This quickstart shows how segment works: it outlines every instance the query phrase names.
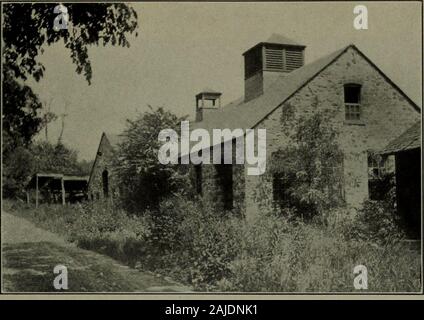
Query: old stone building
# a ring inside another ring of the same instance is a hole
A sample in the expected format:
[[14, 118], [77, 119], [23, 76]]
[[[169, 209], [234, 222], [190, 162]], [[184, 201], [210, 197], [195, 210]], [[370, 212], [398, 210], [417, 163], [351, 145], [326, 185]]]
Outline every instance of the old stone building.
[[97, 152], [90, 175], [88, 183], [88, 195], [91, 200], [98, 200], [112, 197], [117, 193], [117, 189], [115, 188], [114, 177], [112, 170], [112, 166], [116, 152], [116, 148], [121, 141], [121, 136], [103, 132], [99, 144]]
[[[341, 180], [343, 197], [347, 206], [357, 208], [369, 196], [370, 172], [377, 170], [375, 163], [369, 159], [371, 153], [380, 151], [392, 140], [421, 118], [419, 107], [364, 54], [355, 45], [351, 44], [304, 66], [306, 47], [293, 41], [278, 35], [274, 35], [266, 41], [259, 43], [244, 53], [244, 96], [228, 105], [220, 107], [220, 93], [210, 90], [199, 93], [196, 97], [196, 122], [191, 125], [191, 129], [204, 128], [210, 132], [214, 129], [257, 129], [262, 128], [267, 130], [267, 169], [272, 161], [272, 154], [289, 143], [282, 127], [281, 120], [284, 110], [290, 107], [297, 114], [310, 115], [318, 110], [331, 109], [334, 116], [334, 124], [339, 132], [339, 143], [344, 155]], [[253, 217], [272, 207], [274, 194], [273, 177], [267, 172], [261, 176], [246, 175], [246, 166], [234, 164], [218, 165], [196, 165], [194, 171], [197, 190], [204, 198], [212, 197], [215, 204], [226, 209], [232, 209], [249, 218]], [[257, 191], [259, 185], [267, 191], [258, 199]]]

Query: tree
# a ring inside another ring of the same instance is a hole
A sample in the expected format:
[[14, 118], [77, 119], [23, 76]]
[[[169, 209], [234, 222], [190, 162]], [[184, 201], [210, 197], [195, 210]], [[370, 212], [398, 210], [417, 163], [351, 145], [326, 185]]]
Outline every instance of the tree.
[[55, 145], [48, 142], [43, 141], [33, 144], [30, 149], [32, 154], [34, 173], [37, 172], [58, 173], [72, 175], [80, 175], [82, 174], [76, 151], [71, 149], [60, 143]]
[[4, 81], [3, 94], [3, 128], [10, 136], [13, 142], [28, 144], [33, 136], [41, 129], [42, 120], [36, 112], [42, 107], [38, 98], [28, 86], [21, 82], [32, 76], [38, 82], [43, 76], [46, 68], [36, 59], [44, 50], [44, 46], [63, 41], [65, 46], [70, 52], [70, 56], [78, 74], [82, 73], [89, 84], [91, 83], [92, 69], [88, 54], [88, 48], [93, 45], [118, 45], [124, 47], [129, 47], [127, 36], [137, 29], [137, 14], [133, 8], [123, 3], [74, 3], [66, 4], [70, 18], [71, 27], [57, 31], [53, 30], [53, 22], [57, 14], [52, 11], [57, 4], [49, 3], [9, 3], [3, 5], [3, 77]]
[[72, 3], [66, 4], [70, 18], [71, 27], [57, 31], [53, 30], [53, 22], [57, 15], [53, 10], [56, 4], [48, 3], [8, 3], [3, 6], [3, 19], [4, 63], [12, 72], [14, 77], [26, 80], [28, 76], [34, 77], [37, 81], [43, 76], [45, 69], [43, 65], [36, 60], [37, 56], [44, 51], [43, 46], [53, 44], [63, 39], [65, 47], [69, 49], [71, 58], [76, 65], [76, 72], [79, 74], [83, 73], [89, 84], [92, 76], [91, 64], [88, 55], [88, 47], [92, 45], [117, 45], [125, 47], [130, 46], [126, 36], [137, 29], [137, 14], [133, 8], [123, 3]]
[[343, 154], [337, 142], [338, 133], [334, 125], [331, 111], [315, 111], [311, 116], [302, 115], [296, 119], [288, 105], [282, 118], [282, 127], [292, 129], [287, 131], [290, 142], [287, 146], [274, 153], [271, 163], [270, 171], [273, 176], [274, 193], [281, 210], [306, 218], [325, 215], [331, 208], [339, 206], [342, 202], [342, 168]]
[[34, 166], [33, 155], [26, 147], [19, 146], [9, 153], [8, 161], [8, 165], [4, 166], [2, 171], [3, 178], [3, 182], [2, 186], [3, 196], [8, 198], [17, 197], [23, 198], [23, 193], [24, 189], [29, 177], [34, 173]]
[[162, 108], [154, 109], [149, 106], [149, 111], [141, 114], [134, 120], [127, 120], [127, 127], [123, 134], [123, 141], [120, 145], [117, 154], [117, 160], [114, 166], [118, 180], [118, 184], [123, 205], [130, 211], [135, 212], [143, 211], [146, 209], [156, 209], [161, 200], [173, 194], [181, 192], [187, 182], [177, 169], [177, 165], [162, 165], [158, 160], [158, 151], [161, 145], [158, 139], [159, 132], [163, 129], [169, 128], [179, 132], [179, 123], [185, 118], [179, 118], [170, 112], [166, 111]]
[[4, 141], [3, 150], [5, 156], [5, 151], [21, 146], [27, 146], [31, 141], [32, 137], [38, 133], [41, 129], [43, 119], [36, 112], [42, 107], [41, 103], [30, 87], [20, 83], [11, 77], [10, 72], [4, 71], [3, 92], [3, 112], [2, 116], [3, 134], [8, 135], [8, 140]]
[[19, 146], [8, 153], [8, 165], [4, 166], [3, 179], [3, 191], [5, 197], [22, 197], [26, 184], [35, 173], [56, 173], [70, 175], [88, 175], [91, 167], [91, 162], [83, 161], [78, 161], [77, 152], [60, 143], [56, 144], [52, 144], [46, 141], [42, 141], [31, 144], [28, 148]]
[[[53, 116], [43, 117], [39, 112], [43, 105], [37, 96], [25, 82], [30, 77], [38, 81], [44, 76], [45, 68], [37, 59], [39, 55], [43, 53], [45, 46], [63, 41], [65, 47], [69, 49], [71, 60], [76, 66], [76, 72], [83, 75], [90, 85], [92, 76], [92, 69], [88, 54], [88, 47], [95, 45], [116, 45], [124, 47], [129, 47], [128, 35], [133, 33], [137, 36], [136, 30], [138, 25], [136, 12], [131, 6], [121, 3], [72, 3], [66, 4], [70, 18], [70, 28], [57, 31], [53, 30], [53, 22], [57, 15], [53, 10], [56, 4], [50, 3], [7, 3], [2, 6], [3, 20], [2, 40], [3, 48], [3, 112], [2, 116], [3, 130], [3, 143], [2, 147], [3, 163], [3, 186], [10, 185], [3, 195], [10, 196], [25, 184], [27, 174], [15, 174], [18, 159], [23, 166], [29, 162], [29, 150], [25, 151], [19, 147], [29, 148], [33, 138]], [[63, 156], [74, 157], [64, 151], [63, 145], [59, 144], [55, 148], [54, 152], [64, 152]], [[44, 167], [58, 169], [59, 167], [48, 167]]]

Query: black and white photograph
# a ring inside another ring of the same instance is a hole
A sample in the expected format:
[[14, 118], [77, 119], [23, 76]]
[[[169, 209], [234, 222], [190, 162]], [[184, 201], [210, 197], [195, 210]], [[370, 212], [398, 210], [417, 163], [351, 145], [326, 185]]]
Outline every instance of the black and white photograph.
[[[422, 1], [138, 2], [5, 2], [1, 3], [2, 73], [1, 293], [8, 295], [54, 295], [123, 294], [140, 298], [154, 294], [191, 297], [237, 295], [415, 295], [423, 293], [422, 252], [422, 66], [423, 60]], [[218, 311], [221, 316], [254, 312], [246, 306]], [[164, 314], [184, 312], [173, 305]]]

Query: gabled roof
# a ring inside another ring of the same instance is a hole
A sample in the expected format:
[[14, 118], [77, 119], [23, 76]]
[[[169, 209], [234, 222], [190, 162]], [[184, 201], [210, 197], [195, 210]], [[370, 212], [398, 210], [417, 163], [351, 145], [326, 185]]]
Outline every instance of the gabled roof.
[[421, 146], [421, 121], [418, 121], [411, 127], [399, 136], [390, 142], [381, 152], [383, 154], [392, 154], [404, 151], [420, 148]]
[[297, 47], [304, 48], [307, 46], [298, 43], [293, 40], [279, 34], [273, 33], [266, 41], [260, 42], [258, 43], [244, 52], [243, 55], [252, 49], [265, 44], [273, 44]]
[[123, 140], [123, 139], [122, 135], [114, 134], [107, 132], [103, 132], [103, 133], [106, 137], [112, 147], [112, 148], [116, 149]]
[[263, 94], [254, 99], [245, 102], [243, 97], [238, 99], [208, 115], [203, 121], [190, 123], [190, 129], [202, 128], [207, 130], [211, 133], [213, 129], [226, 128], [233, 130], [237, 128], [246, 129], [251, 129], [256, 127], [265, 118], [290, 98], [336, 60], [350, 48], [355, 50], [369, 63], [375, 68], [377, 72], [397, 90], [411, 105], [418, 113], [422, 110], [388, 77], [367, 57], [354, 45], [349, 45], [287, 74], [283, 74], [277, 78]]
[[280, 34], [273, 33], [265, 42], [266, 43], [283, 44], [287, 45], [300, 46], [304, 46], [300, 44], [291, 39], [288, 38]]
[[254, 99], [245, 102], [243, 97], [238, 99], [208, 115], [203, 121], [190, 124], [193, 129], [199, 128], [203, 128], [209, 131], [216, 128], [227, 128], [231, 129], [240, 128], [244, 129], [253, 128], [263, 120], [267, 116], [312, 80], [350, 48], [354, 49], [365, 59], [410, 102], [412, 106], [416, 111], [420, 112], [420, 108], [398, 87], [353, 44], [351, 44], [328, 55], [312, 62], [287, 74], [284, 74], [277, 78], [263, 94]]
[[116, 151], [116, 149], [122, 141], [123, 139], [122, 135], [115, 134], [103, 132], [98, 146], [94, 162], [93, 163], [90, 173], [88, 181], [88, 185], [90, 185], [93, 173], [97, 160], [99, 156], [99, 152], [100, 148], [103, 138], [106, 138], [113, 149]]
[[208, 93], [217, 94], [221, 94], [221, 93], [208, 87], [204, 88], [200, 93]]
[[263, 94], [256, 98], [245, 102], [243, 97], [208, 115], [203, 121], [190, 124], [193, 129], [202, 128], [211, 131], [212, 129], [223, 128], [233, 129], [238, 128], [246, 129], [255, 127], [260, 121], [302, 87], [345, 51], [349, 48], [347, 46], [311, 63], [293, 71], [290, 73], [282, 75], [274, 81], [268, 89]]

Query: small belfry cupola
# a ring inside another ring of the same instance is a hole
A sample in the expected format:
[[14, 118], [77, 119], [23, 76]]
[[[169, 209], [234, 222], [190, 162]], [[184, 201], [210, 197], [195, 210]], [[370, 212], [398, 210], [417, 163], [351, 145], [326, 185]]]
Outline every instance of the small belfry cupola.
[[196, 102], [196, 122], [201, 121], [208, 115], [206, 114], [212, 112], [220, 108], [221, 108], [221, 97], [222, 93], [206, 88], [199, 93], [195, 96]]
[[244, 59], [245, 83], [245, 102], [257, 97], [264, 93], [272, 82], [278, 77], [301, 67], [304, 65], [304, 50], [306, 46], [299, 44], [292, 40], [278, 34], [274, 34], [265, 41], [258, 44], [243, 53]]

